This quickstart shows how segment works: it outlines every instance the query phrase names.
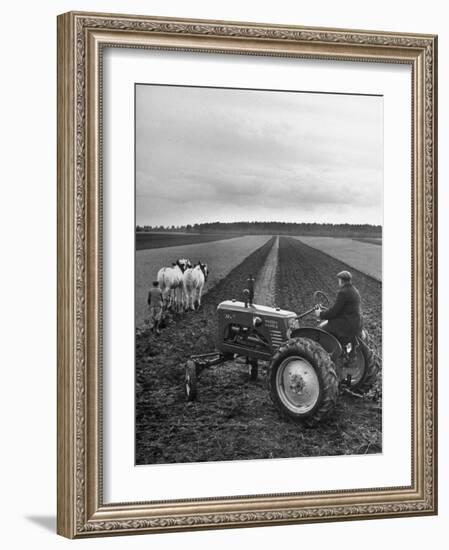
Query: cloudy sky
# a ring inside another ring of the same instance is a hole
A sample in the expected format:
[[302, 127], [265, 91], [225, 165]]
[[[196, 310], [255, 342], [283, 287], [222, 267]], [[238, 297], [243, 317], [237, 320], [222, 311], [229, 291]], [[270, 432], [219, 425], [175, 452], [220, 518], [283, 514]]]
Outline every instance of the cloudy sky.
[[144, 85], [136, 85], [136, 223], [140, 225], [178, 225], [217, 221], [264, 221], [362, 223], [382, 224], [383, 162], [383, 103], [381, 97], [309, 93]]

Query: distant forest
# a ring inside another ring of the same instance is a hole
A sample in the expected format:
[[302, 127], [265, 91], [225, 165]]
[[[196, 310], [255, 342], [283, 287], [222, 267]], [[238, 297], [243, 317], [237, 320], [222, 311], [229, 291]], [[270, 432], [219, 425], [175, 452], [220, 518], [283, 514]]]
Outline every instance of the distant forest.
[[341, 224], [307, 223], [271, 222], [235, 222], [229, 223], [213, 222], [211, 223], [206, 223], [178, 226], [152, 226], [148, 225], [135, 227], [137, 232], [148, 231], [155, 232], [160, 231], [202, 233], [212, 234], [216, 233], [251, 234], [261, 234], [325, 236], [352, 237], [382, 237], [382, 226], [378, 225], [362, 224]]

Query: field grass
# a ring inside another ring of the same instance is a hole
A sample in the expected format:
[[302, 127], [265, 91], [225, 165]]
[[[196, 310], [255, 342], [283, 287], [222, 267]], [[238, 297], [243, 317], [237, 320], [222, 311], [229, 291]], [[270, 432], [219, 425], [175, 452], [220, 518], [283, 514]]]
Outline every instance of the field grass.
[[245, 236], [222, 240], [211, 243], [201, 243], [150, 249], [136, 251], [136, 258], [135, 293], [136, 327], [141, 326], [147, 314], [146, 302], [148, 291], [160, 268], [166, 266], [171, 266], [174, 261], [179, 258], [190, 258], [192, 262], [202, 261], [208, 264], [209, 272], [209, 277], [204, 289], [204, 293], [214, 286], [218, 281], [227, 276], [230, 271], [244, 260], [248, 255], [268, 241], [271, 237], [267, 235]]
[[173, 232], [136, 232], [136, 250], [140, 250], [178, 246], [190, 244], [194, 244], [229, 239], [241, 236], [240, 234], [234, 234], [230, 233], [220, 234], [213, 233], [209, 234]]
[[372, 277], [378, 281], [382, 281], [382, 246], [358, 239], [325, 237], [306, 237], [301, 236], [296, 238], [305, 244], [321, 251], [338, 260], [347, 264], [347, 267], [356, 269], [363, 273]]
[[367, 243], [378, 245], [382, 246], [382, 237], [365, 237], [361, 238], [353, 238], [353, 240], [362, 242]]

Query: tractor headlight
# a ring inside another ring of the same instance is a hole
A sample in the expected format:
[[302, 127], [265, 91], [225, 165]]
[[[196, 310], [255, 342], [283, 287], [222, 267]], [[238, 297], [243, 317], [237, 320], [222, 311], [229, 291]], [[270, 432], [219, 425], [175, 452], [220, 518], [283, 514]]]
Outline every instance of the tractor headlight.
[[299, 320], [296, 318], [289, 318], [288, 321], [287, 338], [291, 338], [290, 337], [292, 333], [295, 329], [299, 328]]

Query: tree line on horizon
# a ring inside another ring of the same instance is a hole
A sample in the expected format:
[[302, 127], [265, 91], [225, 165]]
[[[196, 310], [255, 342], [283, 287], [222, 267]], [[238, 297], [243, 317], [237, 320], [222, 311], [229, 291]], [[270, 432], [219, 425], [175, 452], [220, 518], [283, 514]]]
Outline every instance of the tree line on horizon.
[[262, 234], [272, 234], [318, 236], [361, 237], [382, 237], [382, 226], [369, 224], [352, 224], [310, 223], [274, 222], [212, 222], [196, 224], [178, 225], [165, 226], [137, 225], [136, 232], [153, 232], [162, 231], [166, 232], [209, 233]]

